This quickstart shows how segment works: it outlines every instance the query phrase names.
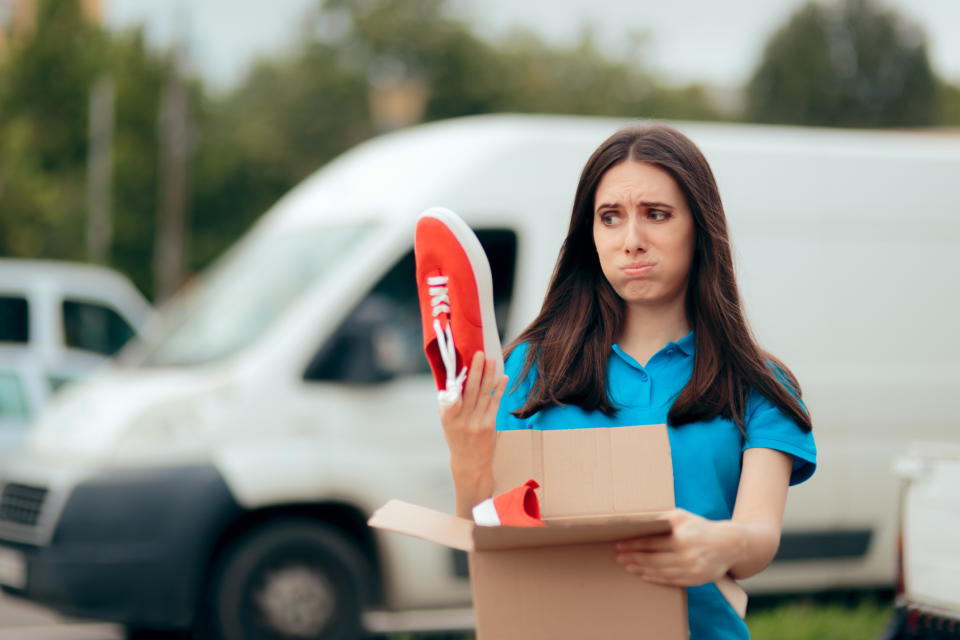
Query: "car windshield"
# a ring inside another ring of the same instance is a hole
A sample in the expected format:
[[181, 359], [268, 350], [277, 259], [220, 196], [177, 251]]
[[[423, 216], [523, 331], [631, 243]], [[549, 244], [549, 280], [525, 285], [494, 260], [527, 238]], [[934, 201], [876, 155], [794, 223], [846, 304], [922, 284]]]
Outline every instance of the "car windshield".
[[288, 233], [263, 239], [231, 256], [228, 262], [213, 271], [209, 278], [188, 289], [163, 310], [159, 329], [145, 346], [145, 356], [139, 362], [140, 366], [172, 366], [201, 364], [229, 356], [258, 338], [300, 295], [326, 274], [334, 270], [338, 263], [370, 233], [371, 225], [344, 225]]

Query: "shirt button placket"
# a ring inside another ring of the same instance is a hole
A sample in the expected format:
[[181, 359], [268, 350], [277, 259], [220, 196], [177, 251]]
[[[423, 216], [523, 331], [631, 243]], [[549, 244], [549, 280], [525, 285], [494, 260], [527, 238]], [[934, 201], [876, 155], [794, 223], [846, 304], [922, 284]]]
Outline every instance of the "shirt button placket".
[[638, 376], [642, 386], [642, 391], [640, 395], [643, 398], [645, 406], [649, 407], [651, 399], [650, 387], [651, 387], [650, 381], [651, 379], [649, 373], [642, 369], [639, 372]]

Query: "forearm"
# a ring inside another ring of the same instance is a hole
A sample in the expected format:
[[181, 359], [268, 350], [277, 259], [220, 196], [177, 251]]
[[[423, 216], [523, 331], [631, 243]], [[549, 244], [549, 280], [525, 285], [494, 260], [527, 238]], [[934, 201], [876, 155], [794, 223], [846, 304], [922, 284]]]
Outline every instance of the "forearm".
[[451, 467], [456, 493], [456, 514], [461, 517], [472, 519], [472, 510], [475, 505], [492, 496], [493, 486], [492, 472], [489, 467], [457, 465], [456, 461], [451, 460]]
[[729, 555], [729, 566], [728, 573], [737, 579], [744, 579], [758, 573], [768, 566], [777, 552], [780, 538], [780, 528], [777, 524], [762, 522], [747, 522], [730, 520], [717, 523], [723, 530]]

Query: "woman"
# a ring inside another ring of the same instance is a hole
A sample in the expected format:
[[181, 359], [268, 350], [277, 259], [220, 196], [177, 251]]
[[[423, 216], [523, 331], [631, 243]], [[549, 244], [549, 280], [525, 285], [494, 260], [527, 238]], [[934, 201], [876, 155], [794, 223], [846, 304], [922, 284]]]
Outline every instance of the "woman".
[[772, 559], [778, 546], [788, 485], [806, 480], [815, 470], [816, 453], [809, 416], [800, 399], [800, 387], [790, 372], [758, 347], [747, 328], [735, 280], [726, 223], [715, 179], [701, 151], [681, 133], [662, 124], [624, 128], [606, 140], [588, 160], [578, 185], [570, 225], [540, 314], [507, 350], [505, 377], [495, 375], [494, 358], [474, 357], [460, 403], [441, 410], [457, 493], [458, 514], [469, 517], [471, 506], [490, 496], [494, 430], [605, 427], [668, 423], [677, 509], [666, 515], [674, 527], [670, 535], [619, 542], [612, 552], [627, 571], [651, 582], [687, 587], [691, 638], [749, 638], [746, 627], [711, 583], [725, 574], [742, 579], [761, 571]]

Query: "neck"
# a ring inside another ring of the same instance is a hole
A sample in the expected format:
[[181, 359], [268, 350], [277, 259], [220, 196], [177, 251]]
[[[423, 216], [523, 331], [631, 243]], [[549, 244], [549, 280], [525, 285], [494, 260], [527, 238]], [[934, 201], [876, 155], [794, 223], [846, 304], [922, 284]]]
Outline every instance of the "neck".
[[650, 357], [670, 341], [678, 341], [691, 331], [682, 295], [678, 300], [665, 305], [628, 304], [623, 329], [618, 340], [621, 349], [633, 357], [642, 364], [646, 363]]

